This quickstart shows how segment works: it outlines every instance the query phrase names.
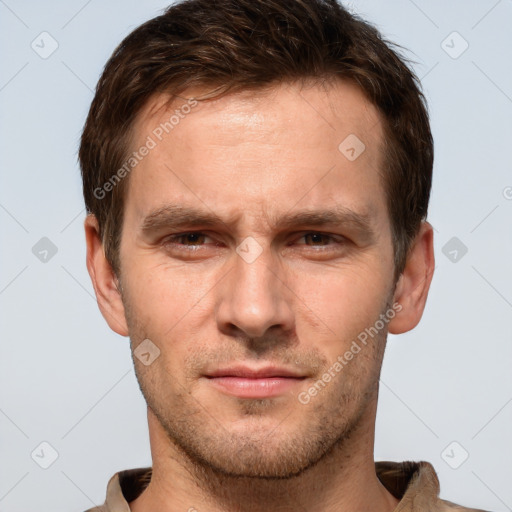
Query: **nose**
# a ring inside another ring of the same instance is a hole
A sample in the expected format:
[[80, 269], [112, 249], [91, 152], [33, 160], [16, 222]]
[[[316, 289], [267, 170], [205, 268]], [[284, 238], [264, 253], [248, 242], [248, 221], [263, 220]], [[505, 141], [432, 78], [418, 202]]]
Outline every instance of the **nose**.
[[221, 332], [232, 336], [243, 334], [248, 337], [257, 338], [264, 336], [271, 329], [277, 329], [281, 331], [289, 331], [295, 327], [292, 306], [293, 293], [286, 282], [282, 266], [275, 255], [271, 254], [268, 247], [253, 261], [245, 259], [235, 252], [231, 270], [222, 281], [216, 315], [217, 324]]

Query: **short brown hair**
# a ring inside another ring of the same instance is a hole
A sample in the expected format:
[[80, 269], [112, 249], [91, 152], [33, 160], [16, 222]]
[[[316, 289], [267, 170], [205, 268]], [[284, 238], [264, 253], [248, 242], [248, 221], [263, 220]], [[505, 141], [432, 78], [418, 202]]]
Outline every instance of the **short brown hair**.
[[402, 273], [410, 246], [427, 214], [432, 177], [433, 144], [425, 101], [417, 78], [396, 49], [397, 45], [384, 40], [376, 28], [348, 11], [335, 0], [185, 0], [170, 6], [162, 15], [148, 21], [129, 34], [116, 49], [104, 68], [83, 131], [79, 152], [85, 203], [88, 212], [96, 216], [106, 256], [118, 276], [120, 270], [119, 251], [127, 177], [101, 196], [97, 193], [122, 166], [129, 151], [130, 130], [139, 111], [155, 93], [164, 92], [174, 97], [192, 86], [216, 87], [216, 98], [229, 92], [260, 89], [282, 82], [342, 79], [354, 82], [382, 114], [385, 133], [383, 163], [384, 185], [392, 230], [395, 259], [395, 280]]

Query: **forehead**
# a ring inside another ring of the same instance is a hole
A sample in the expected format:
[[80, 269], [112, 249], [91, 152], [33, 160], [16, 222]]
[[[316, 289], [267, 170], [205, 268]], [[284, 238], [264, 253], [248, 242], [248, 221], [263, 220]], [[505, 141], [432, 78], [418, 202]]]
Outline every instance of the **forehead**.
[[138, 216], [146, 215], [149, 209], [181, 201], [190, 204], [202, 203], [227, 214], [240, 209], [265, 217], [297, 205], [312, 207], [336, 203], [344, 207], [358, 206], [365, 211], [385, 209], [381, 176], [383, 129], [380, 114], [356, 85], [348, 82], [335, 81], [328, 84], [282, 84], [255, 91], [246, 91], [229, 94], [213, 100], [195, 102], [190, 98], [198, 98], [207, 93], [206, 89], [189, 89], [171, 102], [168, 95], [155, 94], [140, 112], [134, 124], [131, 148], [136, 151], [151, 139], [153, 147], [130, 175], [126, 204], [134, 207]]
[[[173, 114], [175, 118], [171, 123], [174, 134], [179, 137], [185, 130], [174, 130], [186, 117], [191, 118], [186, 124], [197, 122], [204, 125], [210, 122], [223, 125], [224, 133], [218, 133], [218, 137], [226, 138], [227, 132], [235, 139], [241, 139], [248, 134], [239, 132], [241, 124], [246, 129], [266, 129], [268, 136], [290, 126], [297, 127], [297, 122], [303, 122], [302, 129], [305, 137], [311, 137], [311, 131], [323, 132], [328, 127], [331, 132], [331, 138], [336, 142], [348, 129], [374, 146], [380, 144], [383, 133], [380, 113], [357, 85], [351, 82], [335, 79], [323, 82], [305, 81], [301, 86], [297, 83], [288, 83], [276, 84], [252, 90], [244, 90], [214, 99], [200, 100], [195, 107], [189, 108], [191, 99], [201, 98], [209, 94], [210, 90], [203, 87], [189, 89], [173, 98], [169, 94], [157, 93], [150, 98], [137, 115], [134, 125], [132, 143], [142, 142], [142, 137], [155, 131], [160, 125], [170, 121]], [[164, 129], [164, 136], [169, 135]]]

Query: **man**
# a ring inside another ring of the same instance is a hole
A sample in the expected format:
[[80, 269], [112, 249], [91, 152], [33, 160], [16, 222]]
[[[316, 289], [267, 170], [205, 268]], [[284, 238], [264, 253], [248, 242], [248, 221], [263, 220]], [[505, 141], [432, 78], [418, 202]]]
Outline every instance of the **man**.
[[415, 76], [375, 29], [331, 0], [186, 0], [133, 31], [115, 51], [101, 76], [83, 133], [79, 152], [88, 215], [85, 221], [88, 268], [102, 314], [115, 333], [130, 337], [135, 370], [147, 407], [153, 466], [119, 472], [109, 480], [105, 505], [91, 510], [115, 512], [184, 511], [232, 512], [305, 511], [420, 511], [473, 510], [440, 499], [437, 475], [429, 462], [374, 462], [373, 453], [379, 378], [388, 332], [398, 334], [414, 329], [422, 316], [434, 268], [433, 230], [426, 220], [432, 175], [433, 147], [427, 112]]

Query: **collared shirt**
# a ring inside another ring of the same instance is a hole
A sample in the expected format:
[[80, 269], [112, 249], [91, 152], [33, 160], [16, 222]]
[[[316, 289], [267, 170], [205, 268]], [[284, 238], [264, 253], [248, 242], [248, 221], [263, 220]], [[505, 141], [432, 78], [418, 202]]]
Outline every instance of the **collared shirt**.
[[[401, 500], [393, 512], [487, 512], [481, 509], [468, 508], [439, 498], [439, 480], [433, 467], [429, 462], [423, 461], [416, 462], [410, 461], [401, 462], [383, 461], [375, 462], [376, 473], [383, 486], [396, 498]], [[85, 512], [130, 512], [129, 503], [137, 498], [147, 486], [151, 479], [152, 467], [125, 470], [114, 474], [108, 482], [105, 504], [92, 508]]]

